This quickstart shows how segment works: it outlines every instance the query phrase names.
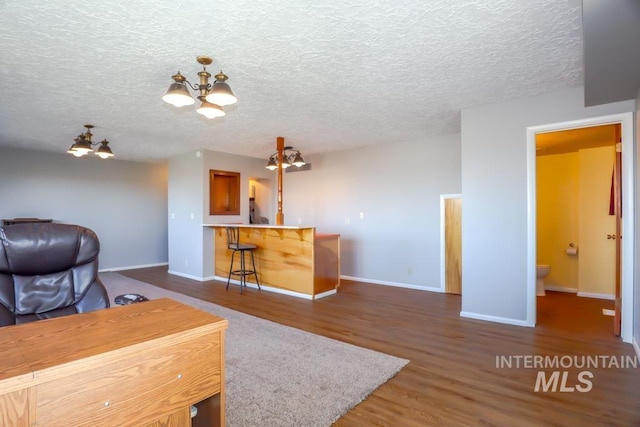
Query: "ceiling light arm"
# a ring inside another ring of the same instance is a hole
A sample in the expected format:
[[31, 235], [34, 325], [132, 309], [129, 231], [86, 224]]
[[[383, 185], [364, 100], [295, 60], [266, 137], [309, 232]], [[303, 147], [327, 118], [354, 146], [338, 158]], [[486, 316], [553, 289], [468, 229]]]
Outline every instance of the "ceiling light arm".
[[199, 93], [198, 98], [202, 97], [206, 97], [209, 91], [212, 87], [212, 84], [207, 81], [212, 75], [204, 69], [198, 73], [199, 79], [199, 84], [193, 84], [184, 76], [179, 72], [171, 77], [177, 83], [185, 84], [195, 92]]
[[202, 98], [206, 98], [208, 94], [210, 89], [212, 88], [212, 84], [209, 83], [209, 79], [211, 75], [207, 70], [206, 72], [206, 67], [203, 66], [203, 70], [198, 73], [199, 78], [200, 82], [198, 86], [197, 91], [199, 91], [199, 95], [198, 98], [202, 100]]
[[185, 76], [184, 76], [178, 71], [177, 73], [171, 76], [174, 81], [174, 82], [182, 84], [186, 83], [192, 90], [197, 91], [198, 91], [199, 88], [187, 80]]

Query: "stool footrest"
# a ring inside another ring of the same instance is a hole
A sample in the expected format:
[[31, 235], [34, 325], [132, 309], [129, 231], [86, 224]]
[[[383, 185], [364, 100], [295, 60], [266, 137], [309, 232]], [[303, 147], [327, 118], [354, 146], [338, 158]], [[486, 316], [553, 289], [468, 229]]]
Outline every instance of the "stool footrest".
[[232, 275], [253, 275], [257, 273], [253, 270], [234, 270], [229, 273]]
[[[246, 279], [247, 276], [255, 276], [256, 282], [260, 290], [260, 284], [259, 282], [253, 253], [255, 248], [245, 248], [236, 241], [235, 246], [229, 245], [229, 249], [232, 250], [231, 261], [227, 283], [226, 289], [228, 289], [230, 282], [232, 276], [240, 276], [240, 292], [242, 293], [244, 287], [246, 287], [247, 280]], [[239, 253], [241, 269], [233, 269], [234, 260], [236, 253]], [[245, 252], [249, 252], [252, 269], [246, 269]]]

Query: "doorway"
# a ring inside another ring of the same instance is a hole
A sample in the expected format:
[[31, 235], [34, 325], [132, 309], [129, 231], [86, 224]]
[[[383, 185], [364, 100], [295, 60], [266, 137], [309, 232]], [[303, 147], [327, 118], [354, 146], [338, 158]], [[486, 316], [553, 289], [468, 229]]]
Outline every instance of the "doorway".
[[622, 215], [625, 219], [624, 234], [630, 237], [622, 240], [621, 288], [621, 336], [624, 342], [631, 342], [631, 337], [633, 318], [633, 268], [634, 250], [633, 246], [634, 226], [633, 210], [635, 186], [633, 171], [634, 150], [633, 143], [633, 112], [614, 115], [538, 126], [527, 128], [527, 198], [528, 202], [527, 217], [527, 237], [528, 245], [527, 268], [528, 281], [527, 286], [527, 322], [535, 326], [537, 305], [536, 292], [536, 258], [537, 252], [536, 239], [537, 235], [536, 224], [536, 135], [556, 131], [619, 123], [621, 127], [622, 159]]
[[249, 198], [249, 213], [248, 222], [251, 224], [268, 224], [272, 215], [271, 208], [271, 185], [270, 180], [261, 178], [249, 177], [249, 184], [248, 192]]
[[440, 206], [441, 262], [441, 283], [440, 287], [442, 292], [461, 295], [462, 289], [462, 199], [460, 194], [448, 194], [440, 196]]
[[[537, 232], [536, 249], [538, 273], [545, 270], [544, 287], [539, 286], [537, 292], [537, 320], [540, 325], [551, 320], [571, 323], [581, 317], [571, 310], [572, 305], [579, 306], [578, 299], [584, 297], [597, 299], [591, 302], [592, 307], [600, 306], [600, 310], [591, 314], [595, 323], [615, 325], [614, 318], [604, 317], [603, 309], [611, 310], [614, 306], [619, 258], [616, 221], [619, 209], [614, 209], [616, 197], [613, 172], [616, 162], [616, 145], [620, 137], [620, 124], [617, 123], [536, 134], [536, 228]], [[614, 333], [619, 334], [619, 329], [612, 328]]]

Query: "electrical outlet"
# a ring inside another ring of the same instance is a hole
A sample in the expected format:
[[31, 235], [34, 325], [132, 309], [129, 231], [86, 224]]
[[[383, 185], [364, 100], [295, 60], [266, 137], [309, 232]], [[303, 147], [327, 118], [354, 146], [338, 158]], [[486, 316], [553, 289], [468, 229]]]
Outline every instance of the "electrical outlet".
[[350, 224], [350, 219], [348, 218], [345, 219], [345, 224], [348, 225]]

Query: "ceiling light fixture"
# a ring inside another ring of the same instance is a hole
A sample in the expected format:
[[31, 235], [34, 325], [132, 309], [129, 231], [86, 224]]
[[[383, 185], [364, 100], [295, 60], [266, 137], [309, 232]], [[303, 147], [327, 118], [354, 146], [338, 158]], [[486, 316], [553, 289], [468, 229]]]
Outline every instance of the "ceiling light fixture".
[[221, 71], [213, 77], [215, 78], [213, 84], [209, 83], [211, 75], [205, 68], [213, 62], [212, 58], [207, 56], [196, 56], [197, 62], [203, 66], [202, 71], [198, 72], [199, 80], [199, 84], [193, 85], [179, 72], [171, 77], [175, 80], [169, 87], [162, 99], [166, 102], [176, 107], [181, 107], [194, 104], [195, 101], [188, 89], [187, 85], [194, 91], [198, 93], [197, 97], [201, 103], [198, 109], [195, 111], [210, 119], [227, 115], [221, 107], [233, 104], [238, 101], [226, 81], [229, 77]]
[[277, 152], [271, 155], [266, 166], [267, 169], [272, 170], [277, 170], [277, 202], [276, 225], [284, 225], [283, 200], [283, 177], [282, 171], [292, 165], [299, 167], [303, 166], [306, 164], [302, 158], [302, 156], [298, 150], [294, 150], [292, 147], [284, 145], [284, 137], [276, 137], [276, 144]]
[[108, 145], [110, 143], [105, 139], [99, 142], [92, 142], [92, 135], [91, 130], [95, 126], [88, 124], [83, 126], [87, 128], [86, 132], [75, 138], [74, 142], [67, 152], [77, 157], [81, 157], [93, 151], [93, 146], [100, 144], [100, 147], [94, 153], [102, 159], [106, 159], [115, 156]]
[[267, 169], [272, 170], [276, 170], [278, 167], [280, 157], [282, 158], [281, 162], [283, 170], [285, 169], [293, 165], [293, 166], [300, 167], [306, 164], [302, 157], [300, 151], [294, 149], [290, 146], [285, 146], [287, 147], [283, 147], [281, 157], [280, 154], [280, 150], [277, 152], [271, 155], [266, 166]]

